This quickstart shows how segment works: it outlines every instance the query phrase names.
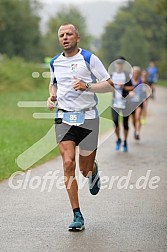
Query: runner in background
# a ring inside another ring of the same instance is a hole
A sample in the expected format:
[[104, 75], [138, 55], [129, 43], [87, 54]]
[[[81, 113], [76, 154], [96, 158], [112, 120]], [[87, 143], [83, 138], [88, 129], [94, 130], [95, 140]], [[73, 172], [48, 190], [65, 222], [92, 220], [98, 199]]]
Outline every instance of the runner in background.
[[[142, 92], [142, 88], [140, 88], [139, 87], [140, 84], [142, 84], [141, 75], [141, 71], [140, 67], [136, 66], [134, 66], [133, 69], [133, 73], [132, 78], [131, 80], [134, 87], [134, 89], [131, 93], [131, 101], [134, 107], [136, 103], [136, 107], [139, 102], [141, 98]], [[140, 139], [141, 121], [141, 117], [142, 113], [143, 103], [142, 103], [133, 111], [132, 115], [134, 128], [135, 129], [134, 133], [134, 137], [137, 141], [138, 140]], [[142, 85], [140, 86], [142, 87]]]
[[124, 98], [126, 97], [133, 88], [130, 78], [129, 73], [124, 70], [124, 65], [126, 61], [125, 57], [120, 56], [118, 57], [117, 57], [114, 63], [115, 63], [115, 70], [112, 74], [111, 78], [114, 84], [115, 91], [113, 92], [113, 96], [111, 108], [112, 118], [114, 122], [116, 128], [115, 131], [117, 139], [115, 147], [116, 152], [120, 149], [122, 141], [121, 138], [120, 130], [119, 115], [121, 111], [123, 118], [123, 129], [124, 127], [123, 136], [123, 144], [122, 149], [123, 153], [128, 151], [128, 147], [127, 140], [129, 128], [128, 119], [129, 121], [129, 114], [128, 116], [124, 116], [124, 112], [126, 109], [127, 103]]
[[[147, 110], [149, 98], [148, 98], [143, 102], [143, 106], [142, 115], [141, 124], [145, 124], [146, 119], [147, 115]], [[141, 73], [141, 78], [142, 84], [146, 84], [149, 85], [148, 80], [148, 74], [147, 70], [143, 69]], [[144, 95], [147, 96], [147, 94]], [[145, 92], [147, 92], [146, 90]]]
[[152, 94], [151, 98], [154, 99], [155, 97], [155, 84], [157, 83], [158, 77], [159, 76], [158, 73], [158, 69], [155, 64], [155, 61], [153, 60], [151, 60], [147, 69], [148, 75], [148, 80], [149, 84], [152, 89]]

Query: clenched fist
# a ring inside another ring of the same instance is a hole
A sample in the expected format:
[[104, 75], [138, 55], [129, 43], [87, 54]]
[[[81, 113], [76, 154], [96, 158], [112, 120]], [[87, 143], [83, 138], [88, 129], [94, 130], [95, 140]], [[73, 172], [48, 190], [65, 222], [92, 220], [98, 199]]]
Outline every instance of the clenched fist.
[[49, 110], [53, 110], [55, 108], [55, 104], [56, 98], [55, 96], [52, 96], [48, 98], [47, 103], [47, 107]]

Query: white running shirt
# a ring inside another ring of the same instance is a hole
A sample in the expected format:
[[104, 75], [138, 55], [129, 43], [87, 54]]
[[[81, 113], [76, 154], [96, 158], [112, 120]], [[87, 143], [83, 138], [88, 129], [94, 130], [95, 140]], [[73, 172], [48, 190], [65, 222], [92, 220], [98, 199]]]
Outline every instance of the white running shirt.
[[115, 94], [115, 98], [119, 100], [122, 99], [122, 93], [123, 91], [119, 84], [120, 84], [120, 83], [124, 85], [126, 82], [126, 76], [124, 72], [119, 73], [115, 72], [114, 72], [112, 76], [112, 80], [114, 84], [114, 87], [116, 91]]
[[[111, 78], [110, 76], [97, 56], [86, 50], [80, 49], [78, 53], [71, 57], [65, 57], [62, 53], [54, 57], [50, 62], [51, 79], [50, 84], [57, 86], [57, 108], [62, 109], [68, 111], [78, 111], [87, 110], [85, 113], [85, 119], [93, 119], [98, 116], [97, 109], [95, 108], [98, 102], [96, 94], [92, 92], [88, 91], [75, 91], [72, 84], [75, 79], [74, 77], [81, 80], [86, 83], [96, 83], [96, 81], [105, 81]], [[56, 113], [56, 117], [63, 118], [63, 113], [60, 109]]]

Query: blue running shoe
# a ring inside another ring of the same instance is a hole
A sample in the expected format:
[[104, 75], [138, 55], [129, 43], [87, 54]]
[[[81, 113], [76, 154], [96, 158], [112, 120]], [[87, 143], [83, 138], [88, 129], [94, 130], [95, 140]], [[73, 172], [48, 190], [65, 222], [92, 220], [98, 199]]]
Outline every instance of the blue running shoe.
[[93, 175], [89, 177], [89, 189], [91, 194], [94, 195], [98, 194], [98, 193], [100, 189], [100, 177], [98, 171], [98, 166], [96, 161], [94, 161], [95, 167], [96, 165], [96, 170], [94, 174]]
[[72, 223], [69, 225], [68, 230], [71, 231], [81, 231], [85, 229], [84, 223], [84, 219], [81, 213], [79, 212], [75, 212], [74, 214], [74, 218]]
[[124, 141], [124, 146], [123, 144], [122, 151], [124, 152], [128, 152], [128, 148], [127, 143], [128, 142]]
[[120, 149], [121, 143], [121, 139], [119, 138], [116, 143], [115, 148], [116, 152], [117, 151]]

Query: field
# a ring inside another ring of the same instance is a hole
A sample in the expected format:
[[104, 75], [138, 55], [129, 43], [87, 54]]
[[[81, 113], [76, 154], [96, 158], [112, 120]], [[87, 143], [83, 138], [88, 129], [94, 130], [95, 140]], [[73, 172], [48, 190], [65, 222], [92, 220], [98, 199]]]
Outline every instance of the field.
[[[33, 113], [35, 112], [39, 113], [40, 112], [48, 113], [47, 108], [22, 108], [17, 106], [18, 101], [46, 101], [48, 96], [48, 84], [44, 83], [39, 87], [32, 89], [34, 90], [15, 92], [17, 91], [9, 92], [1, 92], [0, 97], [0, 102], [1, 106], [0, 115], [1, 119], [0, 124], [0, 140], [1, 138], [0, 145], [0, 180], [7, 178], [14, 172], [20, 170], [15, 161], [18, 156], [28, 148], [43, 137], [49, 130], [53, 125], [53, 119], [33, 119]], [[105, 108], [109, 107], [111, 98], [110, 99], [111, 94], [104, 94], [99, 96], [99, 111], [105, 110], [102, 117], [110, 117], [109, 110]], [[58, 149], [56, 148], [49, 153], [34, 165], [35, 166], [53, 158], [59, 154]], [[102, 119], [101, 128], [100, 132], [103, 133], [111, 127], [109, 120]], [[53, 134], [53, 142], [55, 137]]]

